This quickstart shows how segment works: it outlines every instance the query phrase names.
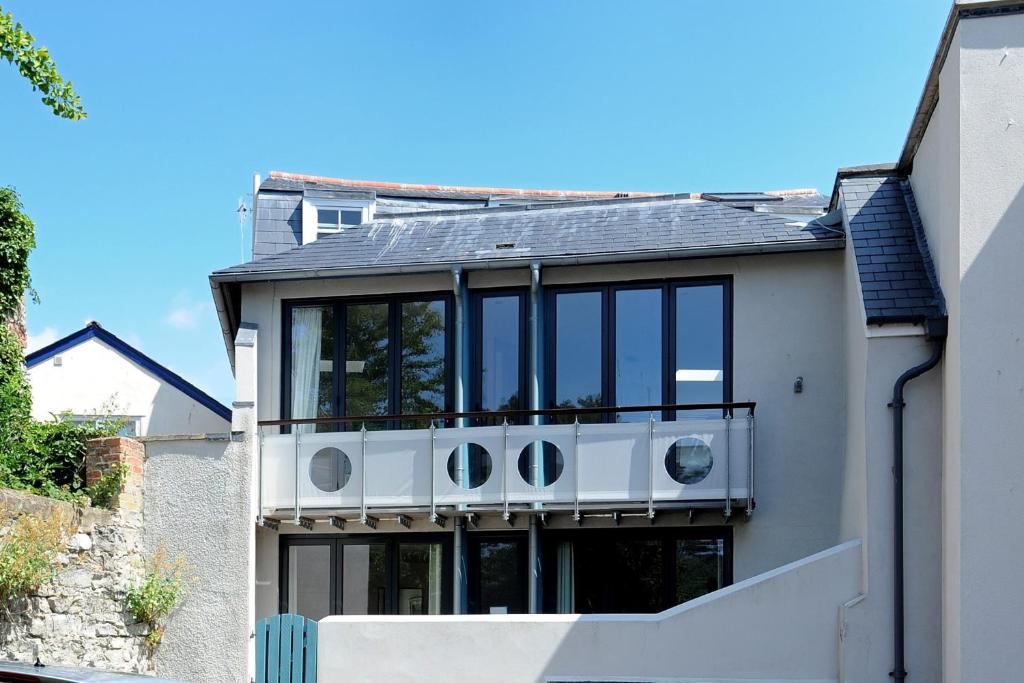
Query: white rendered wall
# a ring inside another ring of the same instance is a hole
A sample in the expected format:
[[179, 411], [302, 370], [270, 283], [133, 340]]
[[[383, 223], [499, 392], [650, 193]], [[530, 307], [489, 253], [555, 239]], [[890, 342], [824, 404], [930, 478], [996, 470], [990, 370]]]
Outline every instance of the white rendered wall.
[[541, 683], [546, 680], [609, 681], [797, 681], [815, 683], [838, 680], [838, 609], [860, 590], [860, 543], [851, 542], [655, 615], [501, 615], [418, 617], [329, 617], [320, 621], [318, 639], [318, 679], [329, 681], [357, 680], [363, 683], [411, 681], [441, 681], [483, 683]]
[[229, 430], [229, 422], [174, 387], [148, 372], [96, 338], [90, 338], [60, 353], [61, 365], [56, 365], [54, 357], [43, 361], [28, 370], [33, 396], [33, 416], [40, 420], [48, 420], [66, 410], [78, 415], [102, 414], [108, 411], [120, 415], [141, 417], [141, 436], [181, 434], [225, 433]]

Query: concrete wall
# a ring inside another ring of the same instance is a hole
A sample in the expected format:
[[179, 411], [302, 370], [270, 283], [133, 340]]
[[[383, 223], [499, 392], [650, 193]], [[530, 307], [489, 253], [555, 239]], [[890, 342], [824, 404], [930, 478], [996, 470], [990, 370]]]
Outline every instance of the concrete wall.
[[193, 434], [228, 431], [228, 422], [205, 406], [137, 365], [96, 338], [91, 338], [60, 353], [61, 365], [56, 365], [53, 358], [44, 361], [27, 370], [33, 396], [33, 416], [39, 420], [52, 420], [52, 415], [67, 411], [79, 415], [114, 414], [141, 418], [141, 436], [173, 434]]
[[1017, 634], [1024, 631], [1024, 591], [1020, 591], [1016, 568], [1024, 552], [1024, 539], [1010, 510], [1020, 508], [1024, 494], [1024, 461], [1018, 456], [1024, 432], [1024, 312], [1019, 305], [1024, 278], [1019, 262], [1024, 244], [1024, 96], [1024, 14], [1013, 13], [1000, 16], [961, 18], [940, 75], [939, 101], [914, 162], [912, 181], [934, 246], [951, 319], [943, 375], [945, 400], [943, 474], [942, 596], [944, 681], [1019, 679], [1016, 658]]
[[[530, 683], [552, 680], [664, 680], [681, 681], [736, 680], [824, 682], [836, 680], [838, 667], [838, 610], [860, 590], [860, 544], [853, 541], [655, 615], [538, 615], [418, 617], [328, 617], [319, 623], [318, 676], [321, 681], [357, 680], [362, 682], [427, 681]], [[451, 656], [456, 643], [460, 652], [456, 661]]]
[[237, 683], [248, 679], [248, 652], [252, 626], [248, 609], [251, 593], [249, 536], [252, 526], [248, 497], [250, 466], [247, 442], [218, 438], [167, 437], [146, 440], [145, 487], [145, 547], [149, 555], [163, 545], [170, 557], [183, 555], [195, 573], [196, 581], [180, 608], [169, 619], [163, 643], [154, 656], [157, 674], [195, 683]]
[[[738, 581], [834, 545], [839, 539], [839, 511], [844, 442], [845, 380], [841, 351], [843, 344], [843, 312], [842, 251], [650, 263], [643, 265], [565, 267], [544, 270], [544, 286], [572, 283], [730, 275], [734, 278], [734, 399], [758, 402], [756, 471], [757, 509], [749, 522], [735, 523], [734, 576]], [[260, 419], [280, 418], [281, 302], [286, 299], [396, 292], [451, 290], [451, 274], [415, 276], [250, 284], [243, 286], [242, 320], [256, 324], [260, 331], [258, 401]], [[469, 273], [470, 288], [528, 284], [528, 270]], [[698, 524], [722, 524], [720, 514], [698, 516]], [[797, 377], [804, 377], [804, 392], [795, 395], [792, 385]], [[261, 577], [275, 570], [260, 568]]]

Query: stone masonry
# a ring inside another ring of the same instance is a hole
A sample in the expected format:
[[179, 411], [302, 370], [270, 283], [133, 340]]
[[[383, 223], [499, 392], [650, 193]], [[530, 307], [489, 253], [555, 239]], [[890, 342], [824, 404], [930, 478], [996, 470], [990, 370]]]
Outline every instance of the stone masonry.
[[49, 516], [59, 514], [69, 521], [66, 549], [57, 556], [57, 576], [33, 595], [0, 607], [0, 658], [32, 662], [36, 652], [43, 663], [95, 667], [111, 670], [143, 673], [152, 672], [151, 653], [145, 642], [147, 626], [136, 622], [125, 610], [125, 592], [131, 584], [139, 582], [144, 574], [143, 543], [143, 521], [141, 505], [143, 447], [131, 439], [111, 438], [91, 441], [87, 464], [87, 481], [92, 482], [115, 463], [124, 462], [130, 470], [116, 510], [84, 508], [25, 493], [0, 489], [0, 536], [6, 533], [13, 519], [22, 514]]

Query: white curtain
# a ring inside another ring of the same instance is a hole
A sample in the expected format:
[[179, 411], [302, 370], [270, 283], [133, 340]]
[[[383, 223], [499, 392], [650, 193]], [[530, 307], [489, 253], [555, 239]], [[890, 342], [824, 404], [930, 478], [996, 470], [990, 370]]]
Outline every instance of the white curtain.
[[433, 615], [441, 614], [441, 602], [442, 574], [443, 570], [442, 559], [442, 548], [440, 544], [431, 544], [429, 550], [428, 587], [428, 610], [424, 613]]
[[[318, 417], [321, 344], [323, 309], [319, 307], [304, 307], [292, 309], [292, 341], [291, 364], [292, 384], [291, 415], [293, 419]], [[296, 431], [309, 432], [315, 431], [315, 425], [300, 425]]]
[[570, 614], [575, 613], [574, 586], [574, 565], [573, 546], [571, 542], [560, 542], [557, 548], [557, 611], [561, 614]]

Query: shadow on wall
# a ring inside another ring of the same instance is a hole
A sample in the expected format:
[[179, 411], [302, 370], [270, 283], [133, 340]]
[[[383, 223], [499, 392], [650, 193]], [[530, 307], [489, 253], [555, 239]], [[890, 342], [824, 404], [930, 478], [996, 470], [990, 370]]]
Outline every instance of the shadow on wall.
[[197, 401], [186, 395], [176, 388], [166, 383], [161, 383], [152, 401], [149, 421], [146, 436], [184, 435], [213, 433], [222, 434], [230, 431], [230, 422]]

